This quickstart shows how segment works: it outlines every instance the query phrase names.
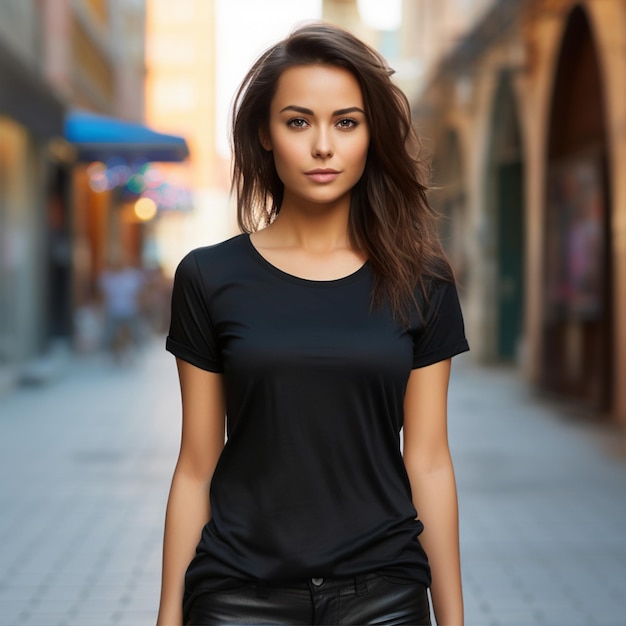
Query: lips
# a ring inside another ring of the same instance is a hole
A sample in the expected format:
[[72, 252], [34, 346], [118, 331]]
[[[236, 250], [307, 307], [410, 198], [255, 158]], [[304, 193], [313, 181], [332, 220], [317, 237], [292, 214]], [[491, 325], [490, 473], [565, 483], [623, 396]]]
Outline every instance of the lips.
[[333, 181], [338, 176], [340, 172], [332, 169], [316, 169], [305, 172], [306, 176], [311, 180], [318, 183], [328, 183]]

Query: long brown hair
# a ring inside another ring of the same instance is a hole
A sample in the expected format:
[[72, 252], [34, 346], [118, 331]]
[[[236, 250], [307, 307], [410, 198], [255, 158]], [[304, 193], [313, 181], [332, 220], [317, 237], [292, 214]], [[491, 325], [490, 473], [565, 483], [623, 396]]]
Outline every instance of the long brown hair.
[[254, 232], [264, 223], [269, 223], [279, 213], [285, 189], [276, 171], [272, 154], [260, 144], [259, 131], [267, 128], [271, 101], [282, 73], [290, 67], [317, 64], [339, 67], [350, 71], [360, 83], [370, 135], [370, 142], [364, 174], [352, 190], [349, 226], [349, 236], [354, 247], [366, 254], [374, 274], [372, 301], [377, 307], [387, 300], [395, 316], [407, 323], [412, 305], [416, 304], [414, 293], [418, 284], [427, 296], [426, 281], [430, 278], [453, 280], [452, 272], [438, 237], [435, 214], [426, 197], [427, 166], [419, 154], [419, 142], [411, 121], [410, 105], [405, 95], [391, 80], [393, 72], [381, 55], [347, 31], [327, 23], [313, 23], [301, 27], [260, 56], [243, 80], [234, 100], [232, 134], [234, 156], [233, 189], [237, 194], [238, 222], [243, 232]]

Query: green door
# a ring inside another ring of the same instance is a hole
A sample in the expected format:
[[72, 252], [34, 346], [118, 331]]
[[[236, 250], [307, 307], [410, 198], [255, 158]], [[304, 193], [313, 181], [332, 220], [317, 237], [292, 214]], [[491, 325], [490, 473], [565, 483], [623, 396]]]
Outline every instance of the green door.
[[498, 192], [498, 289], [498, 349], [499, 357], [504, 360], [515, 360], [523, 326], [524, 268], [523, 256], [524, 246], [524, 228], [522, 186], [522, 164], [518, 162], [499, 165], [497, 178]]

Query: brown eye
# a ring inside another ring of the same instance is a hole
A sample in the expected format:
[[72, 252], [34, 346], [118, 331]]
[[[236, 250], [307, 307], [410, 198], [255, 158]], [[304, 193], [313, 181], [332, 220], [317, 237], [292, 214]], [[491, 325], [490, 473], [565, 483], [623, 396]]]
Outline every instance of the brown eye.
[[337, 123], [337, 127], [344, 130], [348, 130], [353, 128], [357, 126], [358, 122], [355, 120], [351, 118], [341, 118]]
[[299, 129], [304, 128], [308, 125], [308, 124], [306, 120], [302, 118], [293, 118], [289, 120], [288, 119], [287, 126], [290, 127]]

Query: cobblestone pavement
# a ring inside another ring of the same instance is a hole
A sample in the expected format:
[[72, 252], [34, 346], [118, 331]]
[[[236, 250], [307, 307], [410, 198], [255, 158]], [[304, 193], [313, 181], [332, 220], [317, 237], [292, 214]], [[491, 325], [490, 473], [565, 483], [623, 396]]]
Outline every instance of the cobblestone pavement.
[[[20, 389], [0, 399], [0, 626], [144, 626], [155, 622], [158, 596], [163, 515], [179, 438], [179, 401], [174, 359], [165, 353], [159, 339], [133, 367], [115, 367], [101, 358], [76, 359], [64, 377], [47, 387]], [[462, 356], [455, 364], [450, 396], [450, 436], [457, 473], [461, 511], [461, 533], [467, 625], [579, 625], [622, 626], [626, 623], [626, 463], [619, 432], [592, 426], [557, 406], [536, 398], [512, 371], [478, 369]]]

